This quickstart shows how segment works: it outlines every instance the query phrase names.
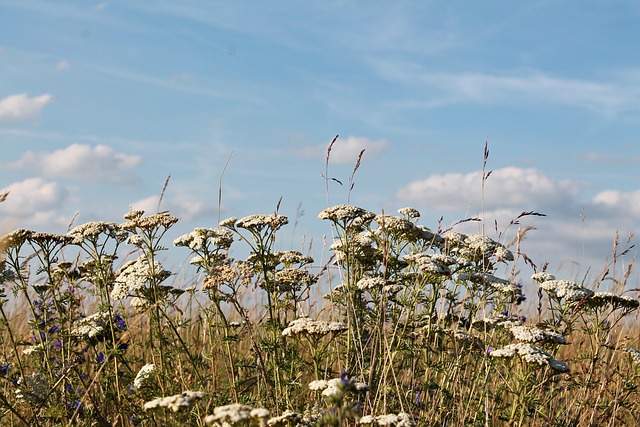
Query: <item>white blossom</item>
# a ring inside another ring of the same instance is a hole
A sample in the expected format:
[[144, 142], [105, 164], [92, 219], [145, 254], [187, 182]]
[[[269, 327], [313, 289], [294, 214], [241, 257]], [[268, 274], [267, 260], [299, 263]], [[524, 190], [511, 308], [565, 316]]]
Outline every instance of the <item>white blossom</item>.
[[195, 391], [184, 391], [183, 393], [171, 396], [158, 398], [151, 401], [146, 402], [143, 407], [146, 410], [154, 410], [160, 408], [165, 408], [170, 409], [174, 412], [190, 407], [198, 400], [202, 399], [204, 397], [204, 393]]

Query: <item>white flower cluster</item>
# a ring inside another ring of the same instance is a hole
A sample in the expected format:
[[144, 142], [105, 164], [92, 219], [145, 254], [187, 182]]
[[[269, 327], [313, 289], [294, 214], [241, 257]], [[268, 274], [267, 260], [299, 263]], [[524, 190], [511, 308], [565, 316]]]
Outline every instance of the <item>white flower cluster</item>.
[[[111, 292], [111, 298], [115, 300], [119, 300], [127, 298], [132, 293], [143, 288], [149, 283], [152, 273], [149, 263], [146, 257], [143, 255], [138, 258], [127, 263], [120, 269], [114, 282], [114, 286]], [[163, 269], [163, 266], [158, 261], [154, 261], [154, 272], [159, 281], [166, 279], [171, 273]]]
[[357, 288], [364, 291], [366, 290], [381, 289], [387, 284], [387, 280], [381, 277], [366, 277], [359, 280], [356, 284]]
[[335, 333], [335, 334], [343, 332], [347, 330], [347, 326], [339, 322], [328, 322], [317, 320], [312, 320], [309, 318], [300, 318], [292, 321], [282, 332], [282, 336], [293, 336], [301, 334], [306, 334], [314, 336], [324, 336], [331, 333]]
[[535, 343], [544, 342], [562, 344], [566, 344], [566, 339], [561, 334], [551, 331], [529, 326], [521, 325], [510, 327], [510, 330], [516, 340], [527, 343]]
[[510, 330], [511, 328], [522, 325], [522, 322], [518, 316], [514, 315], [507, 315], [500, 313], [493, 313], [489, 316], [481, 319], [477, 319], [472, 322], [473, 326], [478, 329], [483, 329], [486, 327], [498, 327], [508, 329]]
[[235, 217], [229, 217], [219, 222], [219, 227], [225, 227], [230, 228], [234, 227], [236, 222], [237, 222], [237, 218]]
[[370, 415], [364, 416], [359, 420], [359, 424], [363, 425], [382, 426], [409, 427], [413, 427], [417, 425], [412, 419], [408, 413], [400, 413], [396, 414], [389, 414], [374, 416]]
[[548, 281], [555, 280], [556, 278], [555, 276], [549, 273], [542, 271], [544, 272], [539, 272], [532, 275], [531, 279], [541, 283]]
[[363, 223], [369, 223], [375, 216], [375, 214], [357, 206], [347, 205], [338, 205], [327, 208], [318, 214], [318, 218], [323, 220], [326, 219], [336, 222], [341, 221], [359, 220]]
[[304, 255], [298, 251], [292, 250], [288, 251], [282, 251], [274, 252], [274, 256], [278, 258], [279, 262], [285, 265], [289, 266], [293, 264], [297, 264], [304, 265], [313, 263], [314, 261], [312, 257]]
[[588, 297], [592, 296], [594, 292], [572, 281], [566, 280], [546, 280], [539, 285], [544, 290], [556, 296], [557, 298], [564, 299], [569, 302], [579, 301]]
[[72, 243], [76, 244], [80, 244], [87, 238], [93, 239], [103, 233], [112, 237], [121, 242], [127, 238], [128, 232], [120, 228], [118, 224], [111, 222], [94, 221], [83, 224], [77, 226], [67, 233], [67, 235], [73, 238]]
[[515, 256], [503, 245], [484, 235], [468, 235], [453, 231], [449, 231], [444, 235], [445, 241], [445, 246], [449, 251], [468, 258], [474, 259], [490, 257], [494, 257], [499, 261], [513, 261]]
[[44, 347], [42, 343], [37, 343], [39, 344], [32, 345], [25, 348], [22, 352], [25, 355], [30, 355], [34, 353], [38, 353], [44, 350]]
[[288, 219], [286, 216], [277, 214], [253, 214], [245, 217], [237, 221], [235, 225], [238, 227], [257, 232], [261, 231], [265, 227], [270, 227], [273, 231], [288, 223]]
[[286, 268], [276, 272], [275, 277], [276, 282], [279, 288], [284, 287], [280, 290], [286, 290], [292, 288], [296, 288], [302, 285], [312, 285], [317, 281], [317, 277], [311, 276], [307, 270], [296, 268]]
[[618, 295], [608, 292], [596, 292], [586, 300], [586, 306], [594, 308], [601, 308], [610, 306], [614, 309], [622, 308], [623, 309], [632, 310], [638, 308], [640, 304], [637, 300], [631, 297], [623, 295]]
[[308, 386], [311, 391], [322, 391], [322, 396], [331, 397], [338, 396], [347, 391], [363, 392], [369, 390], [369, 386], [365, 383], [352, 380], [344, 380], [341, 378], [335, 378], [328, 380], [316, 380], [311, 382]]
[[97, 337], [105, 331], [104, 327], [109, 315], [108, 312], [98, 312], [77, 321], [76, 320], [74, 328], [71, 330], [71, 334], [91, 339]]
[[409, 219], [418, 218], [421, 216], [419, 211], [417, 209], [410, 207], [406, 207], [398, 210], [397, 212], [401, 215]]
[[254, 408], [250, 406], [241, 404], [231, 404], [229, 405], [221, 406], [214, 408], [212, 415], [206, 416], [204, 420], [206, 424], [217, 426], [232, 426], [237, 424], [248, 425], [251, 419], [256, 420], [263, 421], [268, 417], [270, 413], [267, 409], [261, 408]]
[[455, 264], [455, 262], [449, 263], [455, 259], [452, 257], [444, 258], [439, 256], [435, 256], [435, 254], [417, 253], [418, 254], [404, 255], [403, 257], [404, 261], [411, 263], [415, 263], [423, 273], [433, 275], [450, 276], [451, 272], [449, 265]]
[[278, 416], [271, 418], [267, 421], [267, 426], [272, 427], [281, 427], [298, 426], [302, 426], [311, 425], [303, 416], [303, 415], [298, 413], [291, 410], [287, 410]]
[[184, 391], [183, 393], [171, 396], [158, 398], [145, 403], [143, 407], [146, 410], [154, 410], [160, 408], [166, 408], [176, 412], [182, 409], [191, 407], [196, 401], [201, 399], [204, 397], [204, 393], [195, 391]]
[[500, 349], [493, 350], [490, 354], [491, 357], [504, 358], [512, 358], [517, 355], [525, 362], [542, 366], [548, 366], [561, 373], [569, 372], [569, 366], [564, 362], [555, 359], [549, 354], [539, 347], [526, 343], [517, 343], [508, 345]]
[[196, 228], [191, 232], [183, 235], [174, 240], [174, 246], [182, 246], [187, 247], [194, 251], [200, 251], [204, 249], [208, 243], [212, 244], [215, 246], [227, 249], [230, 247], [233, 242], [233, 234], [228, 230], [220, 228]]
[[131, 231], [135, 231], [137, 228], [145, 230], [149, 230], [160, 227], [168, 229], [178, 221], [177, 217], [172, 216], [167, 212], [162, 212], [143, 217], [144, 211], [140, 210], [133, 210], [123, 216], [127, 221], [119, 226], [123, 229]]
[[155, 364], [145, 364], [139, 371], [136, 376], [133, 383], [133, 389], [137, 389], [141, 388], [144, 384], [151, 376], [155, 370]]

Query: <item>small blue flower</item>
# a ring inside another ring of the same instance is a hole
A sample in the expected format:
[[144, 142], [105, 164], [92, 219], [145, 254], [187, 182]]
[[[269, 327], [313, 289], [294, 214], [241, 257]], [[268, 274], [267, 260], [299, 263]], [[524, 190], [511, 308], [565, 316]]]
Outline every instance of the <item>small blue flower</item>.
[[116, 315], [115, 318], [114, 317], [117, 327], [121, 330], [126, 330], [127, 326], [125, 321], [123, 317], [119, 315]]
[[6, 376], [10, 370], [10, 363], [5, 363], [7, 364], [0, 364], [0, 376]]
[[102, 364], [104, 363], [106, 359], [103, 353], [101, 351], [97, 356], [97, 362], [98, 364]]

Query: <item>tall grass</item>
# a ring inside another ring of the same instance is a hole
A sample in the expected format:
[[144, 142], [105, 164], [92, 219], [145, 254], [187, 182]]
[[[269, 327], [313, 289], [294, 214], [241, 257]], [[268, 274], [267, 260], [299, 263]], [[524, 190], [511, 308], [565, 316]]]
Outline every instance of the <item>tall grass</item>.
[[[197, 228], [167, 244], [166, 237], [178, 219], [167, 212], [128, 211], [122, 223], [95, 222], [79, 225], [63, 235], [16, 229], [1, 239], [1, 290], [0, 419], [2, 425], [47, 426], [213, 425], [324, 426], [369, 425], [477, 425], [578, 426], [637, 425], [640, 354], [638, 350], [637, 300], [625, 294], [631, 265], [619, 278], [602, 274], [591, 284], [557, 279], [522, 253], [526, 217], [541, 214], [525, 211], [496, 236], [466, 234], [419, 224], [420, 212], [404, 207], [393, 215], [347, 204], [328, 207], [317, 215], [332, 228], [331, 259], [320, 267], [308, 254], [275, 250], [289, 219], [278, 212], [221, 220], [216, 228]], [[189, 251], [196, 275], [183, 284], [168, 280], [173, 275], [161, 264], [170, 245], [173, 251]], [[630, 251], [616, 240], [613, 263]], [[250, 254], [244, 260], [230, 257], [239, 244]], [[363, 152], [348, 181], [349, 199]], [[485, 170], [488, 151], [485, 147], [482, 187], [491, 173]], [[601, 282], [613, 279], [614, 286], [601, 291]], [[327, 192], [330, 183], [328, 164], [333, 140], [327, 152]], [[328, 293], [316, 297], [325, 286]]]

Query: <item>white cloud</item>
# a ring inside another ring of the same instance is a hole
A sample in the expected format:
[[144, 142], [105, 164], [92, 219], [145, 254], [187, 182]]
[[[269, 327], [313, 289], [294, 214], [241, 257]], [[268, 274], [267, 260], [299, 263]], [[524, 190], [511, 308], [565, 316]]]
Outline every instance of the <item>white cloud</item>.
[[[558, 269], [578, 265], [579, 272], [574, 271], [570, 274], [585, 274], [588, 267], [592, 267], [591, 274], [596, 274], [611, 256], [611, 248], [614, 237], [618, 231], [622, 240], [640, 224], [640, 190], [625, 192], [606, 190], [586, 197], [581, 190], [587, 188], [584, 183], [568, 180], [554, 179], [535, 169], [509, 167], [493, 171], [486, 182], [484, 202], [485, 231], [494, 238], [494, 220], [498, 222], [498, 231], [504, 231], [509, 222], [526, 210], [546, 214], [545, 217], [527, 216], [520, 219], [521, 225], [537, 227], [527, 237], [522, 248], [538, 265], [543, 261], [550, 261], [552, 272]], [[425, 179], [411, 182], [397, 191], [396, 198], [417, 208], [422, 211], [445, 216], [445, 225], [466, 217], [478, 216], [482, 209], [482, 171], [463, 174], [457, 173], [430, 176]], [[478, 222], [464, 223], [458, 227], [462, 232], [475, 233], [480, 231]], [[512, 238], [516, 228], [512, 228], [510, 234]], [[576, 279], [573, 275], [567, 279]]]
[[116, 151], [111, 147], [104, 145], [91, 146], [82, 144], [73, 144], [65, 148], [49, 153], [28, 151], [16, 162], [10, 165], [15, 168], [26, 169], [32, 169], [39, 172], [44, 176], [58, 178], [68, 178], [84, 180], [114, 182], [122, 184], [133, 182], [137, 179], [132, 171], [142, 162], [140, 156], [124, 154]]
[[0, 204], [0, 211], [3, 217], [2, 226], [2, 231], [15, 228], [18, 224], [36, 229], [55, 225], [64, 225], [70, 221], [71, 217], [62, 217], [59, 212], [69, 201], [69, 191], [58, 183], [47, 181], [41, 178], [30, 178], [23, 181], [14, 183], [3, 189], [0, 192], [9, 191], [7, 199]]
[[[388, 142], [384, 139], [378, 140], [372, 140], [365, 137], [360, 137], [350, 136], [345, 139], [338, 138], [332, 148], [330, 155], [330, 162], [338, 164], [355, 164], [360, 152], [364, 149], [363, 157], [366, 158], [376, 157], [386, 150], [388, 146]], [[322, 158], [326, 157], [328, 145], [317, 145], [303, 148], [301, 153], [304, 157], [313, 158]]]
[[53, 96], [49, 94], [45, 94], [38, 96], [30, 97], [25, 93], [20, 93], [22, 94], [11, 95], [0, 100], [0, 121], [13, 121], [25, 119], [37, 116], [45, 105], [53, 100]]
[[[513, 167], [508, 167], [494, 170], [485, 182], [484, 191], [484, 205], [490, 209], [511, 208], [520, 208], [528, 211], [534, 206], [540, 207], [561, 205], [576, 198], [579, 188], [579, 184], [568, 180], [553, 180], [535, 169], [524, 169]], [[438, 175], [433, 175], [428, 178], [411, 182], [397, 191], [397, 198], [407, 201], [427, 203], [445, 210], [464, 210], [469, 208], [474, 212], [480, 212], [483, 198], [482, 187], [482, 171], [478, 171], [465, 174], [453, 173]]]

